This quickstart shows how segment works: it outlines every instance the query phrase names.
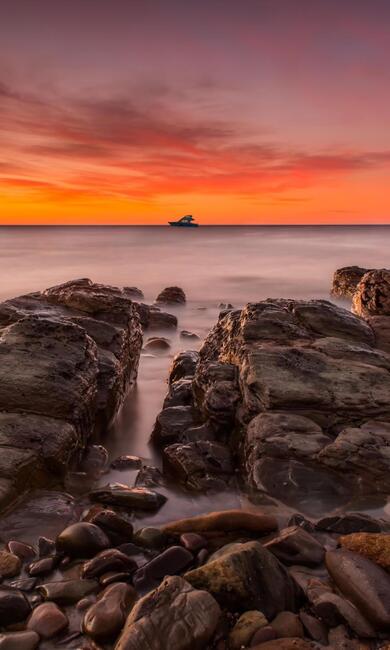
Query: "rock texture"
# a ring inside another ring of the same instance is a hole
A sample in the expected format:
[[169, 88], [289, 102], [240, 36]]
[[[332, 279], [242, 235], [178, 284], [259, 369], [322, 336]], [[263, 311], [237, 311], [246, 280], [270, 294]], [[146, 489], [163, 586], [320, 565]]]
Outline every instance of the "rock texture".
[[380, 533], [378, 534], [361, 532], [363, 533], [354, 533], [341, 537], [339, 541], [342, 547], [362, 555], [372, 560], [377, 564], [390, 571], [390, 534]]
[[26, 489], [50, 482], [51, 477], [63, 474], [73, 457], [83, 448], [88, 437], [94, 429], [106, 426], [114, 417], [126, 394], [136, 379], [142, 336], [137, 312], [132, 302], [120, 289], [92, 283], [88, 278], [69, 282], [46, 290], [6, 301], [0, 305], [0, 449], [0, 508], [7, 506]]
[[369, 270], [358, 266], [347, 266], [336, 270], [333, 277], [333, 282], [331, 291], [333, 295], [343, 297], [352, 297], [356, 290], [357, 286], [363, 277]]

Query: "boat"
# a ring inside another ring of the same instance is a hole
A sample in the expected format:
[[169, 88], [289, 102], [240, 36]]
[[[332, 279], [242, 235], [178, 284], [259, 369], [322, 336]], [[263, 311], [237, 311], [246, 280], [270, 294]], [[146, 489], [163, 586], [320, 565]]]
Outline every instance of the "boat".
[[195, 222], [194, 223], [194, 219], [192, 215], [185, 215], [177, 221], [170, 221], [168, 222], [170, 226], [179, 227], [197, 227], [200, 225]]

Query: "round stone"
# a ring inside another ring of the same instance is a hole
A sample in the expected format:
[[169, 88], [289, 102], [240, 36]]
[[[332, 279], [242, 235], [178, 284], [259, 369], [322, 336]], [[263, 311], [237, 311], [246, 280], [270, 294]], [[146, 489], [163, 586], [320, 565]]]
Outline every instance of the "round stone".
[[21, 569], [22, 563], [21, 559], [16, 555], [5, 550], [0, 550], [0, 576], [3, 578], [9, 578], [18, 575]]
[[60, 533], [57, 538], [56, 543], [58, 551], [62, 552], [74, 558], [87, 558], [91, 557], [110, 546], [110, 542], [107, 536], [102, 529], [92, 523], [84, 522], [80, 522], [69, 526]]
[[68, 626], [68, 620], [65, 614], [52, 602], [45, 602], [34, 609], [28, 622], [27, 628], [36, 632], [42, 639], [48, 639], [56, 635]]

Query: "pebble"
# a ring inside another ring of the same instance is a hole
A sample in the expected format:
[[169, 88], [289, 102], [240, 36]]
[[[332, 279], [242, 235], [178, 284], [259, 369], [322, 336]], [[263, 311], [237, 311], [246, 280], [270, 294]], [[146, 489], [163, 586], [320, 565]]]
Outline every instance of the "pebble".
[[180, 536], [180, 543], [188, 550], [195, 553], [203, 548], [207, 547], [207, 540], [202, 536], [196, 533], [185, 533]]
[[16, 580], [9, 583], [9, 586], [19, 590], [28, 592], [32, 590], [35, 586], [37, 582], [37, 578], [20, 578]]
[[92, 523], [84, 522], [80, 522], [71, 525], [63, 530], [57, 537], [56, 544], [58, 551], [62, 552], [69, 556], [73, 557], [86, 558], [91, 557], [110, 546], [109, 539], [102, 529]]
[[59, 562], [59, 558], [55, 556], [49, 556], [51, 557], [46, 557], [34, 562], [28, 566], [28, 572], [30, 576], [38, 576], [43, 575], [49, 573], [57, 566]]
[[99, 597], [97, 601], [88, 609], [84, 617], [83, 624], [83, 630], [94, 639], [101, 641], [115, 638], [121, 630], [125, 622], [127, 615], [137, 598], [137, 594], [133, 587], [124, 583], [117, 583], [106, 588]]
[[39, 644], [40, 638], [36, 632], [32, 631], [10, 632], [4, 634], [0, 633], [0, 650], [35, 650]]
[[27, 628], [36, 632], [44, 639], [49, 639], [56, 635], [68, 626], [68, 620], [65, 614], [59, 609], [57, 605], [51, 602], [45, 602], [34, 609], [27, 624]]
[[120, 470], [131, 469], [138, 469], [142, 467], [142, 460], [140, 457], [132, 455], [122, 455], [115, 459], [111, 464], [111, 468]]
[[167, 501], [167, 497], [150, 489], [141, 487], [132, 488], [126, 485], [118, 484], [112, 484], [95, 490], [90, 493], [90, 498], [104, 504], [126, 508], [139, 510], [154, 511], [160, 509], [163, 504]]
[[74, 604], [83, 598], [98, 590], [98, 582], [94, 580], [70, 579], [72, 580], [54, 581], [38, 586], [39, 593], [40, 592], [45, 600], [50, 600], [62, 605]]
[[158, 586], [163, 578], [168, 575], [176, 575], [188, 567], [193, 561], [193, 555], [181, 546], [172, 546], [142, 567], [136, 571], [133, 577], [133, 583], [137, 590], [145, 592]]
[[114, 544], [124, 543], [131, 540], [133, 536], [133, 527], [130, 521], [114, 512], [113, 510], [107, 509], [103, 509], [92, 517], [91, 522], [92, 523], [100, 527], [106, 534], [112, 542]]
[[15, 554], [5, 550], [0, 550], [0, 577], [5, 578], [9, 578], [18, 575], [20, 571], [22, 566], [22, 562], [20, 558]]
[[313, 616], [307, 613], [308, 612], [301, 611], [299, 615], [302, 623], [309, 637], [323, 645], [327, 645], [328, 641], [328, 632], [327, 628], [323, 623]]
[[124, 571], [127, 573], [134, 573], [137, 568], [136, 562], [129, 556], [114, 548], [105, 550], [99, 553], [93, 558], [84, 564], [82, 571], [83, 577], [90, 578], [96, 578], [107, 572], [114, 571]]
[[286, 638], [297, 637], [302, 638], [304, 635], [304, 631], [302, 623], [297, 615], [291, 612], [285, 611], [277, 614], [277, 616], [272, 620], [271, 625], [275, 631], [278, 638]]
[[35, 549], [30, 545], [23, 542], [20, 542], [16, 540], [10, 540], [7, 545], [7, 550], [17, 556], [23, 561], [27, 561], [33, 559], [36, 554]]
[[146, 343], [144, 347], [145, 351], [157, 353], [163, 353], [170, 349], [170, 342], [168, 339], [161, 337], [151, 337]]
[[134, 541], [141, 546], [151, 549], [161, 549], [167, 542], [167, 538], [166, 534], [157, 528], [149, 527], [144, 527], [137, 531], [134, 536]]
[[56, 550], [56, 544], [54, 540], [41, 536], [38, 541], [38, 553], [40, 558], [41, 558], [55, 554]]
[[77, 602], [76, 607], [79, 611], [83, 611], [87, 609], [93, 604], [97, 601], [95, 596], [90, 596], [88, 597], [82, 598], [81, 600]]
[[254, 634], [252, 638], [250, 643], [250, 647], [254, 647], [258, 645], [277, 638], [274, 630], [271, 626], [267, 625], [257, 630]]
[[180, 333], [181, 338], [193, 340], [200, 340], [200, 338], [197, 334], [190, 331], [184, 330], [183, 329]]
[[113, 572], [108, 572], [104, 574], [99, 577], [99, 582], [103, 587], [107, 587], [107, 586], [117, 582], [125, 582], [127, 583], [132, 581], [132, 573], [118, 572], [111, 571]]
[[239, 650], [244, 646], [248, 646], [255, 633], [260, 629], [268, 625], [268, 622], [263, 613], [257, 610], [251, 610], [242, 614], [234, 626], [229, 635], [229, 649], [234, 650]]

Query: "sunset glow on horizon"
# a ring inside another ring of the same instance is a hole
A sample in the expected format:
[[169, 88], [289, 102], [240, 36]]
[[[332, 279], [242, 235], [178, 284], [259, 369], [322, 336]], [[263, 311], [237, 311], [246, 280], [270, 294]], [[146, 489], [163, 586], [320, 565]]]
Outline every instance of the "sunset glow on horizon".
[[390, 82], [390, 3], [386, 0], [248, 0], [202, 1], [184, 0], [69, 0], [65, 3], [48, 0], [5, 0], [0, 9], [0, 223], [5, 225], [66, 224], [158, 225], [191, 212], [200, 224], [337, 224], [390, 223]]

